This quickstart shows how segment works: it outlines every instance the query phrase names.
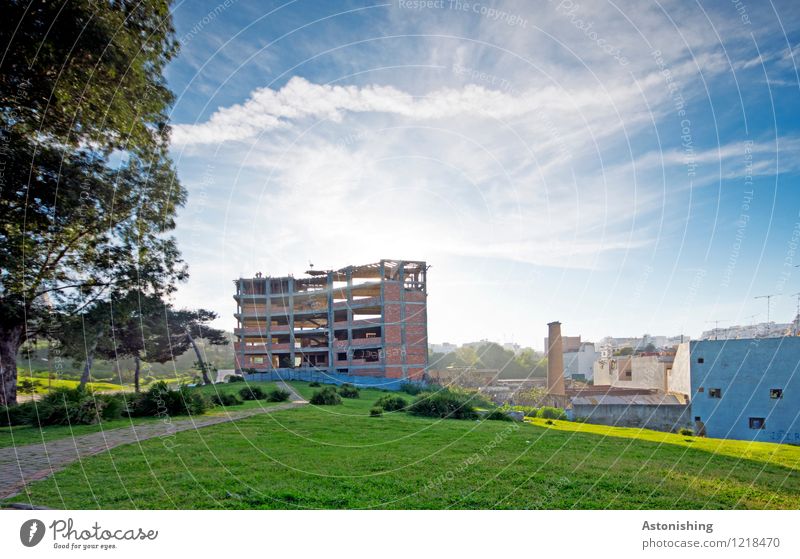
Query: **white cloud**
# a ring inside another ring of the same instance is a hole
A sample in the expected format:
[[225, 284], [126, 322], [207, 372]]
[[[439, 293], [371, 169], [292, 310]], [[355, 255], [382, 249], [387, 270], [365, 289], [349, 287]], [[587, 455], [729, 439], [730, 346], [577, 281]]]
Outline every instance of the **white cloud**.
[[[340, 122], [345, 113], [381, 113], [400, 116], [420, 121], [463, 117], [497, 119], [509, 119], [539, 111], [562, 112], [597, 109], [608, 105], [608, 98], [589, 89], [568, 92], [550, 86], [515, 95], [477, 85], [468, 85], [462, 88], [441, 88], [421, 97], [416, 97], [392, 87], [373, 85], [363, 87], [314, 84], [301, 77], [293, 77], [279, 91], [266, 87], [255, 90], [246, 102], [218, 109], [205, 123], [174, 125], [173, 142], [177, 146], [247, 140], [274, 129], [286, 129], [294, 122], [309, 118]], [[614, 102], [624, 103], [636, 94], [633, 87], [616, 89]]]

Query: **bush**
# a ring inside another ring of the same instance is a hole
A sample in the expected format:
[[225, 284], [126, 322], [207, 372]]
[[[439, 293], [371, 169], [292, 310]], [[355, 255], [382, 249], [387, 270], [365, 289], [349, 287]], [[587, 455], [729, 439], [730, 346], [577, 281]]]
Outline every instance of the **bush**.
[[172, 390], [164, 381], [157, 381], [147, 391], [138, 395], [127, 401], [127, 411], [130, 415], [140, 417], [144, 416], [159, 417], [165, 416], [201, 414], [211, 407], [211, 401], [200, 392], [183, 385], [178, 390]]
[[547, 419], [566, 420], [567, 418], [565, 411], [563, 409], [549, 406], [544, 406], [537, 412], [537, 417]]
[[242, 401], [234, 394], [228, 393], [216, 393], [211, 396], [211, 401], [213, 405], [218, 406], [232, 406], [241, 405]]
[[360, 392], [356, 387], [349, 383], [345, 383], [340, 386], [338, 391], [341, 396], [345, 398], [349, 398], [353, 399], [360, 398]]
[[399, 390], [413, 396], [415, 396], [423, 392], [424, 388], [421, 384], [407, 382], [400, 385]]
[[680, 434], [686, 436], [693, 436], [694, 434], [693, 430], [688, 428], [683, 428], [679, 430], [679, 432]]
[[121, 418], [125, 408], [123, 396], [116, 394], [102, 394], [95, 397], [105, 402], [101, 415], [102, 419], [107, 421]]
[[316, 381], [313, 381], [309, 383], [309, 387], [321, 387], [321, 385], [320, 383]]
[[384, 409], [378, 406], [375, 406], [370, 409], [370, 416], [375, 417], [381, 417], [383, 414]]
[[425, 393], [421, 395], [408, 407], [408, 411], [413, 414], [422, 416], [442, 418], [461, 419], [478, 419], [478, 414], [473, 407], [468, 395], [453, 392], [444, 389], [434, 393]]
[[329, 386], [315, 392], [310, 399], [310, 403], [314, 405], [338, 405], [342, 403], [341, 398], [334, 387]]
[[289, 392], [281, 389], [275, 389], [268, 393], [267, 397], [268, 401], [273, 402], [281, 402], [288, 401], [291, 395]]
[[248, 401], [259, 400], [263, 400], [268, 398], [268, 394], [258, 386], [247, 386], [240, 390], [239, 394], [243, 400]]
[[53, 390], [35, 404], [34, 411], [28, 417], [28, 423], [33, 426], [56, 425], [70, 425], [93, 424], [105, 420], [118, 419], [121, 415], [123, 407], [122, 401], [119, 396], [111, 395], [97, 395], [82, 386], [75, 388], [58, 388]]
[[509, 421], [514, 420], [506, 414], [506, 413], [499, 409], [493, 409], [484, 415], [484, 419], [488, 420]]
[[231, 383], [244, 382], [245, 380], [243, 376], [239, 375], [232, 375], [227, 378], [227, 383]]
[[389, 412], [402, 411], [407, 407], [408, 403], [405, 399], [396, 395], [388, 394], [378, 399], [375, 403], [375, 406], [382, 408], [382, 410]]
[[525, 417], [537, 417], [538, 412], [538, 408], [531, 406], [518, 405], [510, 406], [506, 405], [501, 408], [506, 412], [513, 411], [522, 412]]
[[23, 425], [31, 423], [31, 421], [36, 419], [36, 411], [34, 402], [26, 402], [21, 404], [9, 406], [0, 406], [0, 427], [15, 426]]

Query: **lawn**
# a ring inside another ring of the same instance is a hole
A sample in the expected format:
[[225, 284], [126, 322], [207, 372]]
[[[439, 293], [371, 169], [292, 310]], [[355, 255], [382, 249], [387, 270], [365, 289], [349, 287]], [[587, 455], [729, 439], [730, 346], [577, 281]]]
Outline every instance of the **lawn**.
[[[76, 380], [39, 378], [33, 377], [20, 377], [18, 381], [31, 381], [35, 385], [34, 389], [34, 393], [39, 394], [46, 394], [50, 389], [63, 388], [68, 388], [72, 389], [77, 387], [80, 383]], [[122, 385], [106, 382], [88, 382], [86, 386], [90, 389], [98, 391], [108, 392], [124, 390]]]
[[[45, 442], [68, 437], [75, 437], [96, 432], [141, 424], [162, 419], [158, 417], [137, 417], [106, 421], [90, 425], [67, 425], [47, 426], [43, 428], [30, 426], [0, 427], [0, 448], [14, 446], [20, 446]], [[225, 413], [229, 411], [242, 411], [258, 407], [268, 407], [276, 404], [265, 401], [247, 401], [239, 405], [226, 408], [216, 407], [208, 411], [205, 415], [213, 415]], [[211, 397], [215, 392], [226, 393], [237, 393], [245, 386], [244, 382], [243, 383], [219, 384], [200, 387], [196, 389]], [[267, 382], [252, 382], [248, 386], [258, 386], [267, 393], [277, 387], [275, 383]], [[175, 420], [181, 420], [179, 415]]]
[[[619, 429], [578, 423], [538, 421], [524, 424], [490, 421], [433, 420], [395, 413], [372, 419], [367, 410], [382, 392], [362, 389], [362, 397], [334, 407], [303, 407], [177, 434], [172, 451], [155, 440], [119, 448], [88, 459], [29, 487], [29, 492], [13, 499], [56, 508], [146, 508], [150, 509], [245, 508], [657, 508], [676, 509], [729, 508], [800, 508], [800, 448], [768, 444], [710, 440], [632, 429]], [[293, 383], [305, 397], [314, 392], [306, 384]]]

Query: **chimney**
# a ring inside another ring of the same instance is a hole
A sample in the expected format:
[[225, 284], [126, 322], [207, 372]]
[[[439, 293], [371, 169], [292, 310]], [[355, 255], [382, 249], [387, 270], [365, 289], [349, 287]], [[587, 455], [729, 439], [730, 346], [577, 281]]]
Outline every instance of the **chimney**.
[[547, 350], [548, 362], [547, 382], [549, 394], [558, 395], [565, 395], [563, 355], [563, 346], [561, 333], [560, 322], [556, 321], [548, 324], [549, 329], [548, 336], [548, 346]]

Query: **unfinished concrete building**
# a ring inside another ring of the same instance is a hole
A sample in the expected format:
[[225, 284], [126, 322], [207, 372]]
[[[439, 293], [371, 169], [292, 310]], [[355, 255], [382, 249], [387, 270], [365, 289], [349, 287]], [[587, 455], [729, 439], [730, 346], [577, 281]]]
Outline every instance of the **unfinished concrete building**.
[[364, 385], [381, 385], [389, 388], [402, 382], [423, 380], [428, 365], [427, 340], [427, 265], [421, 261], [382, 260], [376, 263], [347, 267], [337, 270], [309, 270], [302, 279], [290, 276], [241, 278], [235, 281], [238, 325], [234, 332], [237, 339], [234, 345], [237, 369], [262, 380], [287, 379], [347, 382]]

